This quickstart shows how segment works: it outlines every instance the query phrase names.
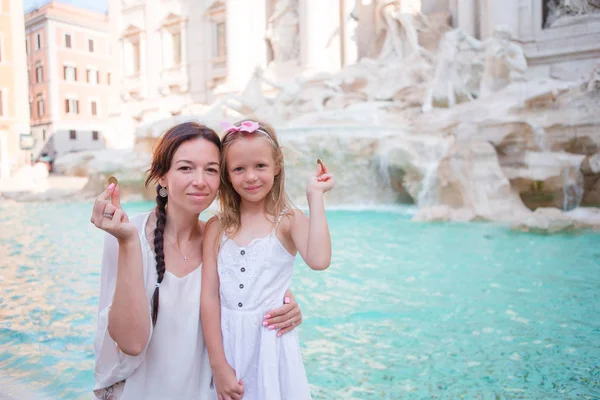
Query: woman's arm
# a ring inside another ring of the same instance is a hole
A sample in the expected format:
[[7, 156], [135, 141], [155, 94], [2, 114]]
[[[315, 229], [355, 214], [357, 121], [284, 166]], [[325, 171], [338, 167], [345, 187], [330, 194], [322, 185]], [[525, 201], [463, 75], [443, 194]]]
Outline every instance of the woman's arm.
[[[119, 187], [111, 184], [95, 201], [91, 221], [97, 227], [111, 234], [117, 240], [117, 245], [105, 246], [105, 251], [103, 263], [117, 259], [116, 281], [108, 315], [108, 333], [123, 353], [133, 356], [139, 355], [145, 348], [150, 336], [150, 322], [149, 305], [146, 294], [144, 283], [141, 246], [138, 235], [138, 230], [129, 220], [127, 214], [121, 209]], [[114, 266], [111, 270], [115, 273]]]
[[288, 289], [285, 294], [284, 301], [284, 305], [268, 312], [265, 316], [263, 323], [264, 326], [270, 329], [275, 329], [278, 331], [277, 335], [278, 337], [294, 329], [304, 321], [300, 307], [291, 291]]
[[149, 304], [144, 283], [141, 246], [138, 235], [135, 239], [119, 242], [117, 276], [115, 291], [111, 308], [109, 312], [109, 323], [108, 328], [110, 336], [114, 339], [122, 352], [134, 356], [139, 355], [145, 348], [149, 340], [151, 319], [150, 318]]

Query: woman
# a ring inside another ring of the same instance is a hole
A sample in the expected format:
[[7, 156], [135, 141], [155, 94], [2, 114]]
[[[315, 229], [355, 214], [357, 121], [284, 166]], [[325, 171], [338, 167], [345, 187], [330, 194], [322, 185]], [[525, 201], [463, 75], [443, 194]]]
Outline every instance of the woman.
[[[199, 124], [189, 122], [175, 126], [165, 133], [156, 146], [146, 185], [157, 182], [156, 210], [130, 219], [120, 206], [118, 185], [112, 185], [95, 201], [91, 222], [106, 232], [103, 257], [97, 331], [94, 342], [96, 383], [94, 389], [96, 397], [102, 399], [212, 399], [216, 397], [211, 380], [211, 371], [200, 320], [200, 302], [202, 242], [205, 225], [198, 216], [212, 203], [218, 192], [220, 181], [219, 161], [221, 146], [220, 140], [214, 131]], [[298, 305], [288, 291], [282, 307], [269, 312], [268, 325], [273, 325], [284, 333], [294, 328], [286, 322], [291, 320], [301, 322], [302, 318]]]

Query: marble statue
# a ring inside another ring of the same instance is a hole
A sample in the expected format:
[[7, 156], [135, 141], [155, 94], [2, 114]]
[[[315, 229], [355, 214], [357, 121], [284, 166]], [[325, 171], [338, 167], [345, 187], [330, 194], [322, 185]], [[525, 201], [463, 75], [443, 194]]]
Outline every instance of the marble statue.
[[283, 63], [293, 61], [299, 59], [299, 25], [298, 0], [277, 0], [274, 12], [268, 20], [268, 24], [266, 34], [266, 39], [273, 53], [273, 62], [278, 63]]
[[524, 80], [525, 73], [527, 68], [527, 61], [521, 46], [511, 41], [511, 35], [510, 28], [504, 25], [500, 25], [495, 28], [493, 36], [484, 43], [485, 55], [484, 70], [479, 91], [480, 97], [484, 97], [505, 87], [510, 83], [514, 81]]
[[548, 0], [546, 2], [548, 10], [547, 16], [544, 24], [544, 28], [548, 28], [560, 25], [565, 19], [565, 17], [574, 17], [587, 14], [600, 13], [600, 0]]
[[411, 54], [420, 50], [418, 39], [418, 33], [414, 23], [412, 15], [403, 13], [400, 8], [400, 0], [380, 0], [376, 6], [377, 19], [380, 23], [378, 35], [384, 37], [379, 55], [379, 59], [396, 58], [404, 58]]
[[470, 36], [460, 29], [456, 29], [446, 33], [443, 37], [440, 43], [433, 79], [426, 93], [422, 108], [423, 113], [431, 111], [434, 105], [451, 108], [458, 103], [465, 101], [471, 101], [474, 97], [472, 91], [468, 88], [467, 76], [462, 72], [465, 64], [469, 65], [475, 62], [472, 55], [466, 54], [469, 51], [476, 53], [481, 52], [482, 46], [481, 42]]

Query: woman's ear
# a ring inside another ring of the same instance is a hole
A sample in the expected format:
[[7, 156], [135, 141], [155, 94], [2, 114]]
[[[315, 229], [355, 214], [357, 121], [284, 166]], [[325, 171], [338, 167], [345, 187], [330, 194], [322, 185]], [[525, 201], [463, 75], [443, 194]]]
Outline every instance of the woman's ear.
[[279, 166], [278, 165], [275, 169], [275, 174], [276, 178], [280, 173], [281, 171], [281, 167]]

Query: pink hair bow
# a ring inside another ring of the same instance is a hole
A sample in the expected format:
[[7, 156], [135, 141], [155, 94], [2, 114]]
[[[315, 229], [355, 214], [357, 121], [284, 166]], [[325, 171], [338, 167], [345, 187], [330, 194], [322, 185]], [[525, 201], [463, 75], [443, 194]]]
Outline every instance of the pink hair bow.
[[246, 121], [242, 122], [239, 127], [228, 122], [222, 121], [224, 122], [220, 122], [221, 126], [227, 133], [234, 132], [243, 132], [250, 133], [254, 132], [260, 128], [259, 124], [254, 121]]

